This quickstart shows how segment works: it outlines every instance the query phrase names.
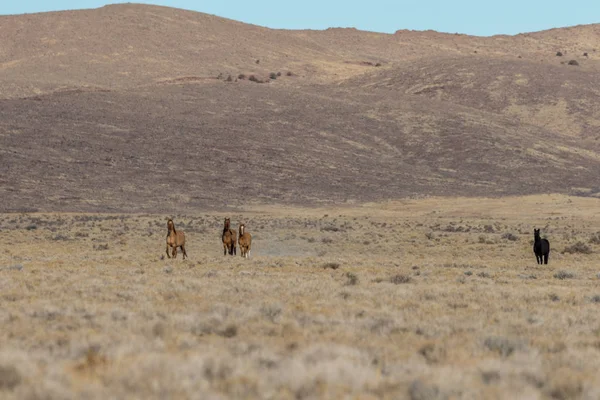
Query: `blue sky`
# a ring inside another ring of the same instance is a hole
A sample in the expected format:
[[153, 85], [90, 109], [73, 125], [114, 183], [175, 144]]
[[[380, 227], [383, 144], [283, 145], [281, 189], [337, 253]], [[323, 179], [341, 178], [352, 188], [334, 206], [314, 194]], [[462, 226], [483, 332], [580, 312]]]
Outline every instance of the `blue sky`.
[[[354, 27], [364, 30], [392, 33], [399, 29], [430, 30], [486, 36], [496, 34], [513, 34], [574, 25], [600, 22], [600, 0], [575, 0], [571, 1], [539, 0], [373, 0], [366, 1], [338, 0], [231, 0], [227, 1], [219, 0], [170, 0], [142, 1], [137, 2], [162, 5], [204, 12], [249, 23], [275, 28], [298, 29], [324, 29], [328, 27]], [[92, 8], [122, 1], [80, 0], [0, 0], [0, 14], [16, 14], [69, 9]]]

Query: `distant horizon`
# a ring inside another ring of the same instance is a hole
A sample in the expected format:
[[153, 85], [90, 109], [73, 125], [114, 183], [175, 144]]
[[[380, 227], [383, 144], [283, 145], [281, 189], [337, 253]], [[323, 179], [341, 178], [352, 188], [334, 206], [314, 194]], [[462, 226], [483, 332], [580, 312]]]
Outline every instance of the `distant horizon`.
[[212, 2], [197, 2], [189, 0], [137, 1], [133, 2], [96, 0], [55, 0], [51, 5], [41, 0], [24, 0], [10, 4], [0, 4], [0, 15], [12, 15], [100, 8], [107, 5], [129, 3], [163, 6], [199, 12], [273, 29], [305, 30], [324, 30], [330, 28], [353, 28], [365, 31], [391, 34], [399, 30], [433, 31], [452, 34], [456, 33], [474, 36], [514, 35], [552, 29], [599, 23], [599, 19], [594, 20], [593, 15], [600, 16], [600, 3], [588, 0], [575, 1], [566, 6], [562, 3], [550, 1], [532, 0], [527, 2], [512, 0], [484, 5], [475, 0], [458, 0], [450, 3], [444, 0], [401, 1], [385, 0], [371, 0], [368, 7], [334, 0], [327, 4], [313, 0], [286, 5], [274, 0], [259, 0], [249, 7], [240, 0], [234, 0], [227, 4]]

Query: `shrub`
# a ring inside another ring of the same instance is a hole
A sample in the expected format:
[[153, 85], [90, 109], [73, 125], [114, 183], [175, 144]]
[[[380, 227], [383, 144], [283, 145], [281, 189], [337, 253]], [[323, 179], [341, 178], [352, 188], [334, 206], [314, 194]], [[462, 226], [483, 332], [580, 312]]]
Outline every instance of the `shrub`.
[[340, 264], [335, 262], [327, 262], [329, 263], [325, 263], [322, 267], [325, 269], [333, 269], [335, 270], [339, 268], [340, 266]]
[[383, 65], [381, 63], [377, 63], [376, 62], [375, 67], [380, 67]]
[[533, 274], [528, 275], [522, 274], [518, 274], [519, 278], [527, 280], [533, 280], [537, 279], [537, 276]]
[[478, 239], [479, 243], [484, 244], [495, 244], [495, 242], [491, 239], [488, 238], [484, 235], [480, 235]]
[[390, 282], [397, 285], [399, 284], [403, 284], [408, 283], [411, 281], [411, 277], [407, 275], [402, 274], [399, 274], [395, 275], [390, 278]]
[[427, 383], [426, 383], [418, 379], [411, 383], [408, 390], [409, 398], [412, 400], [419, 400], [432, 399], [445, 398], [436, 385]]
[[279, 77], [283, 74], [281, 72], [277, 72], [277, 77]]
[[277, 79], [277, 74], [273, 72], [271, 72], [269, 76], [270, 79], [273, 80]]
[[575, 275], [574, 273], [562, 270], [559, 271], [553, 275], [554, 277], [555, 278], [561, 280], [567, 279], [571, 279], [575, 277]]
[[26, 228], [27, 231], [28, 229], [28, 231], [37, 229], [37, 226], [34, 224], [30, 224], [32, 225], [28, 225]]
[[570, 60], [568, 63], [568, 65], [575, 66], [579, 66], [579, 65], [578, 61], [574, 60]]
[[17, 369], [13, 366], [0, 365], [0, 390], [12, 390], [21, 383], [22, 380], [21, 375]]
[[232, 82], [233, 80], [231, 75], [228, 75], [227, 79], [226, 77], [226, 82]]
[[288, 76], [293, 76], [293, 73], [290, 71], [289, 71], [285, 74]]
[[278, 317], [279, 317], [282, 312], [282, 307], [277, 304], [270, 304], [268, 305], [263, 305], [260, 309], [260, 313], [266, 318], [270, 320], [270, 321], [274, 323]]
[[511, 233], [506, 233], [502, 235], [502, 238], [511, 241], [518, 241], [519, 239], [519, 237]]
[[217, 334], [223, 337], [227, 338], [231, 338], [236, 336], [238, 332], [237, 327], [237, 326], [233, 324], [229, 325], [224, 329], [217, 332]]
[[67, 236], [60, 234], [58, 234], [53, 237], [52, 236], [52, 240], [59, 241], [67, 241], [71, 239]]
[[595, 244], [600, 244], [600, 232], [595, 233], [597, 234], [592, 235], [589, 241], [590, 243]]
[[563, 53], [559, 51], [556, 53], [556, 56], [561, 57], [563, 56]]
[[514, 351], [522, 349], [524, 345], [521, 341], [510, 339], [503, 337], [487, 337], [484, 342], [484, 346], [490, 350], [499, 353], [501, 356], [506, 357], [510, 356]]
[[584, 243], [580, 241], [578, 241], [578, 242], [572, 245], [565, 248], [563, 252], [566, 253], [577, 253], [588, 254], [592, 253], [592, 251], [590, 247]]
[[243, 80], [246, 79], [246, 75], [244, 74], [239, 74], [238, 77], [239, 80]]
[[345, 275], [347, 279], [346, 284], [347, 285], [351, 286], [353, 285], [357, 285], [359, 280], [357, 275], [354, 274], [350, 272], [347, 272]]

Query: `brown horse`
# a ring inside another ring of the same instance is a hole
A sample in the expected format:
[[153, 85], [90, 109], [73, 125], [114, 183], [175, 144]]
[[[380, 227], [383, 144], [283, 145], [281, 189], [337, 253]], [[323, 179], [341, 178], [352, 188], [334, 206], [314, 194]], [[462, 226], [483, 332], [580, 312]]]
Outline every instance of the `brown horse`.
[[230, 254], [231, 255], [236, 255], [236, 248], [237, 236], [236, 231], [230, 228], [230, 218], [225, 218], [224, 226], [222, 236], [223, 245], [224, 249], [224, 255]]
[[177, 231], [171, 218], [167, 221], [168, 233], [166, 239], [166, 251], [168, 258], [171, 258], [169, 254], [169, 247], [172, 247], [172, 254], [173, 258], [176, 258], [177, 252], [177, 247], [181, 247], [183, 254], [183, 259], [187, 258], [187, 254], [185, 248], [185, 235], [183, 231]]
[[245, 231], [245, 224], [240, 224], [239, 227], [239, 238], [238, 242], [240, 247], [241, 252], [241, 256], [245, 258], [249, 258], [250, 251], [252, 238], [250, 233], [246, 232]]

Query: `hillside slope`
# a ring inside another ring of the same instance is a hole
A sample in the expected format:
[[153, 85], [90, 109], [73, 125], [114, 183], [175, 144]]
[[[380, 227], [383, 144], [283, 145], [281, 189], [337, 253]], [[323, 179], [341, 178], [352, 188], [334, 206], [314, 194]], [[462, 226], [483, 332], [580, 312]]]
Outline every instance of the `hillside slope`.
[[[600, 191], [599, 108], [595, 100], [600, 92], [598, 55], [590, 48], [599, 36], [595, 25], [519, 35], [485, 38], [427, 32], [400, 31], [390, 35], [347, 29], [319, 31], [272, 30], [199, 13], [162, 7], [126, 4], [91, 10], [0, 17], [0, 88], [0, 194], [4, 200], [0, 211], [162, 211], [239, 206], [251, 203], [323, 204], [374, 201], [411, 196], [435, 195], [492, 196], [553, 192], [592, 195]], [[254, 74], [264, 85], [236, 78]], [[566, 64], [569, 59], [578, 59], [579, 67]], [[269, 79], [270, 72], [282, 72], [276, 79]], [[556, 57], [557, 49], [569, 56]]]

